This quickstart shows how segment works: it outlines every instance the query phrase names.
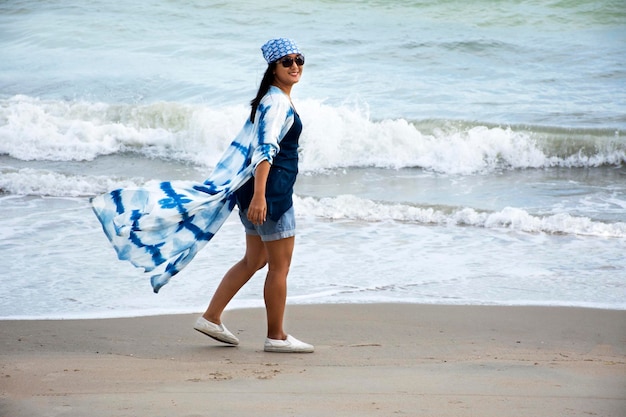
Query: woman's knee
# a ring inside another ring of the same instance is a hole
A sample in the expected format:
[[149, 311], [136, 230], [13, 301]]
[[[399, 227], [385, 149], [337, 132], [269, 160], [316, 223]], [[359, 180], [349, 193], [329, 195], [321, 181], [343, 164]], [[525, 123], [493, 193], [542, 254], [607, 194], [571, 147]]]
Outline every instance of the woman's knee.
[[254, 272], [255, 272], [263, 268], [267, 265], [267, 258], [263, 256], [264, 257], [258, 256], [252, 256], [246, 255], [242, 261], [243, 261], [248, 269]]
[[277, 265], [269, 264], [268, 268], [268, 272], [272, 274], [273, 275], [286, 277], [288, 275], [289, 271], [289, 265]]
[[259, 236], [247, 235], [246, 240], [246, 251], [244, 257], [242, 261], [251, 271], [255, 272], [263, 268], [268, 262], [268, 255], [264, 244], [261, 240]]

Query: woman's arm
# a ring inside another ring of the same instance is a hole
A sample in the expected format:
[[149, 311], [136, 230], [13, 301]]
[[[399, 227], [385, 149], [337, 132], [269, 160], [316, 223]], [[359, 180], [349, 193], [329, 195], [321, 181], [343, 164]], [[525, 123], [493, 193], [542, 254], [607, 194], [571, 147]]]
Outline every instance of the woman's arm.
[[268, 177], [271, 165], [267, 160], [263, 160], [256, 167], [254, 177], [254, 193], [248, 209], [248, 215], [247, 213], [248, 220], [255, 224], [261, 224], [265, 222], [267, 214], [267, 205], [265, 196], [267, 179]]
[[257, 164], [264, 160], [268, 160], [271, 165], [274, 157], [280, 150], [280, 142], [293, 123], [294, 119], [294, 112], [290, 102], [286, 95], [277, 88], [273, 87], [266, 96], [264, 96], [258, 108], [254, 123], [255, 128], [257, 129], [255, 147], [251, 160], [251, 164], [256, 167]]

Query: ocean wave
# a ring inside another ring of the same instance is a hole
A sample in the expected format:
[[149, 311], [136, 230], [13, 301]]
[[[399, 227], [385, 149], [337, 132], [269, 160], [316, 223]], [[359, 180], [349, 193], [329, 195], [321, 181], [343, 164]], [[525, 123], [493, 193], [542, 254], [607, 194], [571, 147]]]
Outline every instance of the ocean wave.
[[[555, 167], [595, 167], [605, 165], [620, 165], [626, 162], [626, 145], [619, 132], [609, 129], [574, 130], [556, 127], [498, 126], [485, 123], [438, 120], [410, 121], [401, 118], [380, 120], [370, 117], [366, 106], [350, 105], [330, 106], [319, 100], [304, 100], [296, 104], [306, 127], [301, 138], [301, 170], [312, 172], [343, 167], [420, 168], [449, 174], [470, 174], [492, 172], [496, 170]], [[25, 161], [91, 161], [100, 156], [131, 152], [148, 157], [180, 161], [206, 167], [213, 167], [230, 141], [242, 126], [247, 114], [246, 106], [214, 108], [198, 104], [163, 102], [148, 104], [111, 104], [80, 101], [47, 101], [25, 96], [17, 96], [0, 101], [0, 153]]]
[[[478, 210], [470, 207], [428, 206], [377, 201], [350, 195], [323, 198], [294, 195], [294, 205], [299, 216], [333, 220], [350, 220], [368, 222], [379, 222], [390, 221], [429, 225], [458, 226], [468, 226], [495, 229], [506, 229], [531, 233], [566, 234], [612, 238], [626, 238], [626, 222], [604, 222], [565, 213], [546, 215], [532, 214], [523, 209], [508, 206], [498, 211]], [[19, 169], [10, 168], [0, 171], [0, 193], [19, 195], [85, 198], [123, 187], [139, 187], [146, 184], [145, 178], [123, 178], [95, 175], [74, 175], [46, 170], [27, 168]], [[621, 200], [614, 203], [624, 205]]]
[[[243, 119], [242, 109], [225, 108], [218, 111], [206, 107], [162, 102], [141, 105], [133, 104], [109, 104], [100, 102], [43, 100], [19, 95], [0, 102], [0, 153], [22, 160], [63, 161], [91, 161], [99, 156], [130, 152], [166, 159], [178, 159], [199, 164], [214, 164], [230, 139], [238, 132], [232, 126], [240, 126]], [[237, 115], [234, 123], [233, 112]]]
[[144, 182], [144, 178], [129, 179], [117, 178], [106, 176], [74, 175], [47, 170], [27, 168], [17, 169], [9, 167], [0, 170], [0, 193], [19, 195], [63, 197], [81, 197], [92, 196], [106, 192], [116, 188], [140, 186]]
[[296, 196], [293, 202], [301, 216], [311, 216], [333, 220], [350, 220], [371, 222], [394, 221], [429, 225], [468, 226], [496, 229], [506, 229], [523, 232], [534, 233], [565, 234], [611, 238], [626, 238], [626, 223], [622, 222], [608, 223], [595, 221], [585, 217], [579, 217], [564, 213], [544, 216], [531, 214], [521, 208], [507, 207], [499, 211], [480, 211], [472, 208], [440, 207], [422, 207], [413, 205], [378, 202], [349, 195], [325, 198], [303, 197]]

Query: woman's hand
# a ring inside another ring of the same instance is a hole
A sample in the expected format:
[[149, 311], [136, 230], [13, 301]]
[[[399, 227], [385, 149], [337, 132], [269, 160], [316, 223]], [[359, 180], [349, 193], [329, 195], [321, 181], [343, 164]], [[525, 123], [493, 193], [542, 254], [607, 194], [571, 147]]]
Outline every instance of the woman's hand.
[[265, 196], [261, 194], [255, 192], [248, 209], [247, 217], [249, 221], [256, 225], [260, 225], [265, 222], [267, 214], [267, 206]]

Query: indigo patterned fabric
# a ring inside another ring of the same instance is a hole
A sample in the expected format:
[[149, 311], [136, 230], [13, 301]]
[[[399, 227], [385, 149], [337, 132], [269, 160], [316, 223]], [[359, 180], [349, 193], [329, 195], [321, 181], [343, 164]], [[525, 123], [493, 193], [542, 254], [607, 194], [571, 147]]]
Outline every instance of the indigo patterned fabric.
[[102, 225], [104, 232], [114, 247], [120, 260], [126, 260], [148, 272], [169, 261], [163, 272], [150, 277], [154, 293], [169, 282], [170, 278], [182, 270], [218, 231], [235, 206], [235, 191], [252, 177], [257, 164], [264, 160], [271, 162], [280, 149], [278, 145], [294, 122], [294, 112], [289, 99], [281, 90], [273, 86], [262, 100], [257, 110], [254, 123], [247, 121], [241, 131], [228, 147], [208, 179], [202, 183], [187, 181], [151, 182], [140, 188], [118, 189], [91, 199], [92, 208]]
[[287, 55], [292, 54], [299, 54], [301, 53], [298, 47], [294, 41], [290, 39], [286, 38], [275, 38], [277, 39], [272, 39], [266, 42], [261, 48], [264, 57], [268, 64], [273, 62]]

